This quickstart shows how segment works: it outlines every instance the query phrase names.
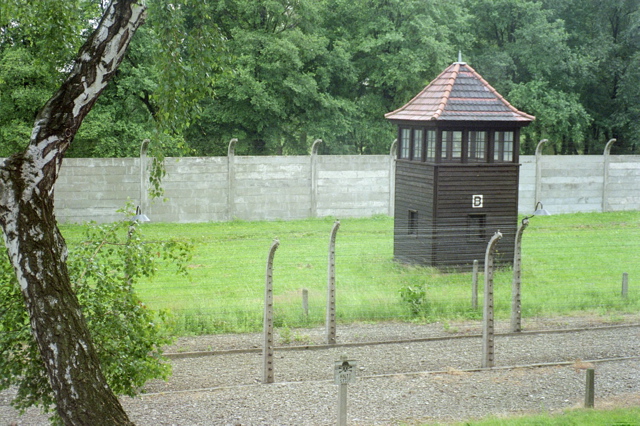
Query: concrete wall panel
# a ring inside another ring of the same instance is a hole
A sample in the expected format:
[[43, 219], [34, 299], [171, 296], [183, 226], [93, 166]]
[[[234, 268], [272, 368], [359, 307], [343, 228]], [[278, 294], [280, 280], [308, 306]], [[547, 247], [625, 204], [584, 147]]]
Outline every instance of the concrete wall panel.
[[[246, 220], [297, 219], [311, 216], [360, 217], [389, 213], [393, 179], [391, 158], [386, 155], [371, 156], [328, 156], [218, 157], [166, 158], [165, 163], [167, 174], [162, 182], [167, 202], [147, 200], [145, 177], [141, 177], [141, 158], [65, 159], [55, 189], [55, 213], [61, 222], [110, 221], [120, 219], [121, 215], [115, 212], [129, 201], [135, 205], [142, 205], [153, 221], [188, 222], [222, 221], [238, 218]], [[604, 203], [608, 210], [640, 210], [640, 156], [608, 156], [608, 176], [604, 176], [605, 161], [603, 156], [541, 156], [542, 176], [536, 177], [535, 156], [520, 156], [519, 209], [521, 214], [530, 214], [535, 200], [536, 180], [540, 181], [540, 200], [551, 213], [602, 211]], [[607, 183], [605, 204], [603, 198], [605, 179]]]

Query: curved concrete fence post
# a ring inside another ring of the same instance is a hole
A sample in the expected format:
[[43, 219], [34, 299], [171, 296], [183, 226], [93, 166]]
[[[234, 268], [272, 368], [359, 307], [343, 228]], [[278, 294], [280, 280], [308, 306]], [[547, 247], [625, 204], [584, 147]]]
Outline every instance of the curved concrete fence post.
[[494, 296], [493, 292], [494, 274], [494, 256], [497, 243], [504, 235], [498, 230], [492, 237], [487, 246], [485, 255], [484, 274], [484, 296], [483, 319], [483, 331], [482, 335], [483, 345], [482, 368], [490, 368], [494, 366]]
[[528, 219], [525, 217], [518, 228], [516, 233], [514, 251], [513, 271], [512, 288], [511, 320], [511, 332], [521, 332], [521, 245], [523, 232], [529, 224]]
[[265, 300], [263, 326], [263, 384], [274, 383], [274, 367], [273, 363], [274, 349], [274, 319], [273, 296], [273, 264], [275, 252], [279, 246], [279, 241], [276, 237], [273, 241], [268, 255], [267, 262], [265, 280]]
[[336, 235], [340, 225], [340, 220], [335, 220], [330, 236], [328, 260], [328, 273], [327, 296], [326, 319], [326, 344], [336, 344], [336, 296], [335, 273], [335, 245]]
[[542, 163], [541, 164], [542, 158], [542, 153], [543, 145], [549, 141], [546, 139], [542, 139], [538, 144], [536, 148], [535, 155], [536, 166], [535, 185], [535, 189], [534, 210], [536, 209], [541, 197]]
[[147, 172], [148, 174], [147, 154], [150, 141], [149, 139], [145, 139], [142, 143], [140, 149], [140, 187], [139, 206], [142, 212], [147, 213], [148, 207], [148, 192], [147, 187], [148, 177]]
[[238, 138], [232, 138], [229, 143], [228, 148], [227, 162], [228, 166], [227, 171], [228, 184], [227, 201], [227, 220], [233, 220], [235, 212], [235, 146], [238, 141]]
[[310, 209], [310, 217], [317, 217], [317, 198], [318, 186], [317, 163], [317, 154], [319, 145], [323, 141], [320, 139], [316, 139], [312, 145], [310, 158], [311, 182], [311, 191], [310, 198], [311, 202]]
[[397, 146], [397, 139], [394, 139], [391, 145], [389, 156], [389, 212], [389, 216], [393, 217], [395, 210], [395, 177]]
[[605, 147], [603, 154], [603, 181], [602, 204], [602, 212], [607, 212], [610, 208], [608, 200], [608, 193], [607, 193], [609, 177], [609, 171], [610, 153], [611, 147], [617, 140], [614, 138], [608, 141]]

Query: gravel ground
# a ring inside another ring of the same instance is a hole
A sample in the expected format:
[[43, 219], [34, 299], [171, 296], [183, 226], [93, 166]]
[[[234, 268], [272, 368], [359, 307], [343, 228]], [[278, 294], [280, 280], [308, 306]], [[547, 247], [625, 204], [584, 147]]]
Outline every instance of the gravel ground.
[[[333, 382], [333, 364], [344, 354], [358, 362], [358, 380], [348, 386], [349, 425], [386, 425], [471, 420], [491, 415], [502, 416], [535, 412], [550, 412], [583, 406], [586, 368], [596, 368], [596, 407], [640, 406], [640, 315], [616, 316], [615, 324], [600, 317], [581, 317], [528, 320], [523, 334], [498, 336], [495, 340], [495, 369], [480, 369], [482, 351], [480, 322], [467, 322], [423, 325], [400, 323], [358, 324], [338, 327], [338, 347], [315, 347], [323, 342], [323, 329], [281, 330], [275, 341], [280, 346], [310, 345], [310, 349], [276, 349], [274, 367], [276, 384], [262, 385], [261, 334], [206, 336], [180, 339], [166, 351], [177, 354], [172, 360], [173, 376], [168, 382], [154, 381], [145, 386], [147, 394], [137, 398], [123, 398], [122, 403], [134, 422], [142, 425], [335, 425], [338, 387]], [[0, 425], [15, 424], [33, 425], [46, 424], [46, 418], [33, 409], [20, 418], [9, 405], [11, 391], [0, 392]], [[532, 330], [584, 329], [570, 332], [538, 334]], [[497, 323], [497, 332], [506, 332], [507, 323]], [[619, 357], [638, 357], [626, 360], [611, 360]], [[369, 344], [361, 346], [348, 346], [356, 342]], [[395, 343], [371, 344], [383, 340]], [[201, 355], [216, 350], [216, 355]], [[202, 356], [185, 356], [193, 352]]]

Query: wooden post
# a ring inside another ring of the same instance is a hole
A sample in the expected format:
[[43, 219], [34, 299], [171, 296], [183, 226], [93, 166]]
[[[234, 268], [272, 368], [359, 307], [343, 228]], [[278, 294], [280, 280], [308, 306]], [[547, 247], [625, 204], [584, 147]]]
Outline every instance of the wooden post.
[[308, 300], [308, 289], [304, 288], [303, 290], [302, 288], [302, 307], [304, 319], [307, 320], [309, 315]]
[[472, 310], [477, 310], [478, 306], [478, 260], [474, 260], [473, 262], [472, 291]]
[[511, 332], [521, 332], [521, 242], [523, 233], [529, 223], [526, 217], [522, 222], [517, 231], [515, 239], [513, 268], [512, 291], [511, 318]]
[[622, 276], [622, 286], [621, 295], [623, 298], [627, 298], [628, 296], [628, 274], [626, 271]]
[[340, 221], [336, 220], [333, 226], [330, 236], [328, 262], [328, 273], [327, 296], [326, 319], [326, 344], [336, 344], [336, 318], [335, 271], [335, 243], [336, 235], [340, 225]]
[[492, 237], [487, 246], [485, 257], [484, 273], [485, 277], [484, 290], [483, 328], [483, 347], [482, 368], [490, 368], [494, 366], [494, 309], [493, 286], [493, 264], [495, 247], [503, 235], [498, 231]]
[[263, 352], [263, 383], [274, 383], [273, 353], [274, 349], [273, 322], [273, 283], [272, 279], [273, 261], [275, 252], [279, 245], [279, 240], [275, 239], [272, 244], [268, 255], [266, 271], [265, 296], [264, 318], [263, 325], [264, 329]]
[[594, 408], [595, 386], [594, 388], [595, 380], [595, 369], [586, 369], [586, 379], [585, 402], [585, 408]]

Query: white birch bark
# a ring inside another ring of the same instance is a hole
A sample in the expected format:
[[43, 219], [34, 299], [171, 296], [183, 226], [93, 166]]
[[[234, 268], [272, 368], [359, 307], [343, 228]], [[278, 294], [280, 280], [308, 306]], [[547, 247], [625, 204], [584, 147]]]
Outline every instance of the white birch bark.
[[131, 424], [116, 397], [109, 388], [104, 377], [76, 296], [72, 289], [66, 265], [67, 251], [65, 241], [60, 233], [53, 213], [54, 197], [54, 186], [65, 153], [83, 120], [121, 62], [134, 33], [143, 22], [146, 8], [141, 2], [133, 0], [114, 0], [107, 10], [98, 27], [80, 50], [70, 75], [37, 116], [28, 147], [0, 164], [0, 223], [11, 263], [16, 273], [30, 318], [32, 331], [39, 348], [56, 400], [56, 409], [65, 424], [85, 425], [96, 424]]

